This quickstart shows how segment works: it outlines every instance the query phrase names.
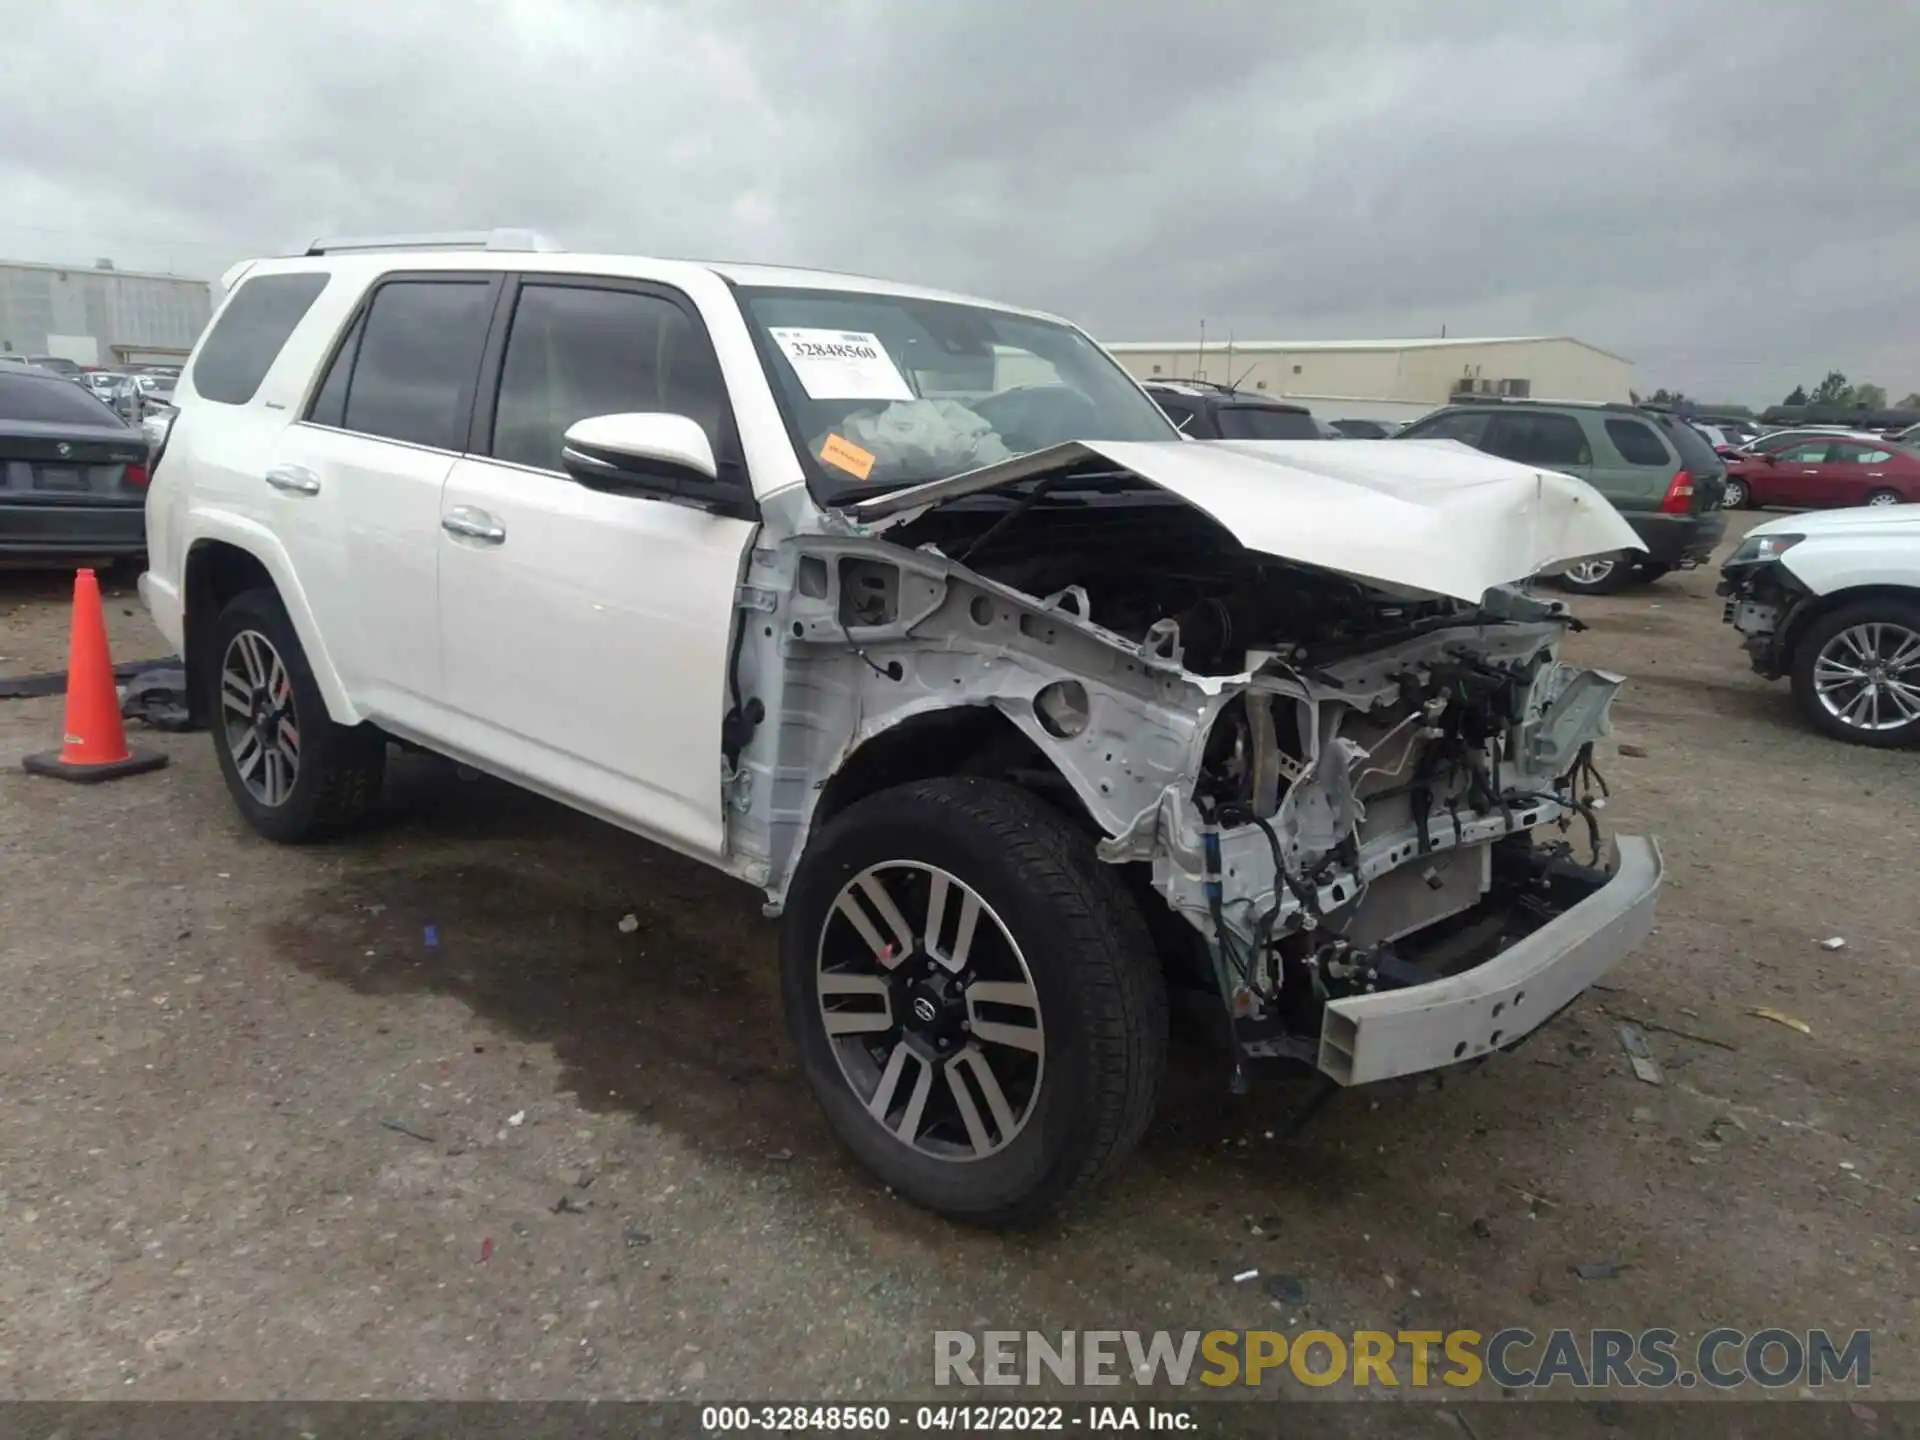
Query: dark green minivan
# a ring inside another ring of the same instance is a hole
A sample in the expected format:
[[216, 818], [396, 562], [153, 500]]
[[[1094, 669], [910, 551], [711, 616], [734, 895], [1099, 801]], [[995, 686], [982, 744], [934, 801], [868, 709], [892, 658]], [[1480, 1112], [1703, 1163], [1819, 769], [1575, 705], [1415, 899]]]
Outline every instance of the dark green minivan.
[[1703, 436], [1675, 416], [1624, 404], [1518, 400], [1477, 397], [1450, 405], [1408, 426], [1396, 440], [1455, 440], [1496, 456], [1585, 479], [1612, 503], [1646, 546], [1646, 552], [1591, 560], [1554, 579], [1561, 587], [1581, 593], [1609, 593], [1681, 568], [1693, 568], [1708, 562], [1725, 529], [1721, 503], [1726, 468]]

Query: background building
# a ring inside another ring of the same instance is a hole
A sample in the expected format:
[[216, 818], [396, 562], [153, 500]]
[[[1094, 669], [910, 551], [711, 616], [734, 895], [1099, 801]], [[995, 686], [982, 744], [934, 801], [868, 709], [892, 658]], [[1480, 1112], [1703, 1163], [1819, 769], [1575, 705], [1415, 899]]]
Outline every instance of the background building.
[[90, 268], [27, 262], [0, 262], [0, 352], [24, 355], [53, 355], [92, 367], [183, 361], [212, 313], [211, 288], [207, 282], [174, 275], [116, 270], [103, 261]]
[[1570, 337], [1456, 338], [1302, 342], [1117, 343], [1106, 346], [1138, 379], [1198, 378], [1227, 383], [1306, 405], [1323, 419], [1352, 418], [1407, 420], [1429, 412], [1461, 392], [1555, 399], [1627, 402], [1632, 384], [1632, 362]]

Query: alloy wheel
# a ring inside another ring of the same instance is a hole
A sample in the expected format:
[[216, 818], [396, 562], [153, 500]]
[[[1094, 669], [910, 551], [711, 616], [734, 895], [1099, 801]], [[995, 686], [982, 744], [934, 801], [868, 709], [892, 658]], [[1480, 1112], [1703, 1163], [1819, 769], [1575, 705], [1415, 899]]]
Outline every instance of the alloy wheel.
[[1920, 633], [1900, 623], [1870, 621], [1836, 632], [1821, 649], [1813, 665], [1813, 687], [1820, 704], [1840, 723], [1859, 730], [1878, 731], [1897, 729], [1920, 720]]
[[1883, 491], [1870, 496], [1866, 502], [1869, 506], [1893, 506], [1901, 503], [1901, 497], [1891, 492]]
[[1723, 508], [1730, 509], [1744, 508], [1747, 498], [1747, 491], [1744, 482], [1730, 477], [1725, 483], [1722, 501]]
[[1576, 583], [1590, 585], [1602, 583], [1612, 574], [1617, 561], [1603, 559], [1580, 562], [1568, 568], [1565, 574]]
[[816, 954], [818, 1001], [825, 1030], [844, 1078], [869, 1114], [899, 1142], [931, 1158], [957, 1162], [983, 1159], [1002, 1151], [1020, 1134], [1035, 1111], [1044, 1077], [1046, 1045], [1038, 994], [1020, 947], [992, 908], [962, 880], [936, 867], [908, 860], [877, 864], [857, 874], [841, 889], [821, 928]]
[[255, 801], [274, 809], [286, 801], [298, 779], [300, 764], [300, 735], [291, 682], [284, 660], [266, 636], [252, 629], [237, 632], [225, 650], [220, 676], [221, 723], [225, 742], [239, 778]]

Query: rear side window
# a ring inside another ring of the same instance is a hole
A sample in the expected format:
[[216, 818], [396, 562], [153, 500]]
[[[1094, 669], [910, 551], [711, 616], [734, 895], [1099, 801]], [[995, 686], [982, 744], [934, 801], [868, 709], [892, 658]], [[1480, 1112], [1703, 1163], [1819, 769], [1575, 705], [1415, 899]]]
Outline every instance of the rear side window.
[[1607, 436], [1624, 460], [1633, 465], [1666, 468], [1671, 462], [1666, 447], [1651, 427], [1641, 421], [1629, 419], [1608, 419], [1605, 423]]
[[1592, 464], [1591, 450], [1580, 423], [1567, 416], [1549, 413], [1503, 413], [1494, 416], [1482, 447], [1486, 452], [1520, 463], [1548, 468]]
[[1216, 422], [1222, 439], [1261, 440], [1312, 440], [1322, 438], [1319, 429], [1311, 414], [1263, 406], [1222, 406], [1216, 412]]
[[[356, 432], [446, 450], [464, 450], [464, 432], [492, 308], [493, 282], [489, 276], [475, 281], [391, 281], [379, 287], [366, 314], [346, 386], [343, 427]], [[321, 399], [333, 383], [330, 375]]]
[[292, 274], [256, 276], [245, 280], [224, 309], [193, 362], [193, 388], [205, 399], [238, 406], [250, 402], [291, 334], [331, 279], [320, 271]]
[[1892, 456], [1890, 451], [1854, 444], [1836, 444], [1831, 448], [1830, 459], [1842, 463], [1880, 464], [1890, 460]]
[[1403, 439], [1441, 439], [1454, 440], [1478, 448], [1485, 432], [1490, 415], [1484, 411], [1449, 411], [1410, 426], [1397, 437]]
[[661, 412], [688, 416], [701, 425], [717, 455], [722, 452], [722, 423], [728, 407], [724, 382], [709, 341], [678, 305], [661, 296], [622, 289], [528, 282], [520, 290], [507, 343], [494, 418], [492, 454], [497, 460], [558, 471], [565, 430], [584, 417], [631, 412]]
[[61, 425], [102, 427], [120, 429], [128, 428], [114, 412], [94, 398], [86, 389], [61, 379], [9, 374], [0, 368], [0, 420]]

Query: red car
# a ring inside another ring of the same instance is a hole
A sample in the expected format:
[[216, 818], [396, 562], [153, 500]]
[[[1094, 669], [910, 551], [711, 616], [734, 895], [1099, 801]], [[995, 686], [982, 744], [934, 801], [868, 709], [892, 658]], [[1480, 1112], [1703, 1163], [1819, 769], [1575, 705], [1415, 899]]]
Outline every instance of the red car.
[[1808, 508], [1831, 508], [1861, 505], [1889, 505], [1920, 502], [1920, 453], [1894, 444], [1839, 437], [1807, 438], [1769, 453], [1728, 457], [1723, 508], [1778, 505]]

